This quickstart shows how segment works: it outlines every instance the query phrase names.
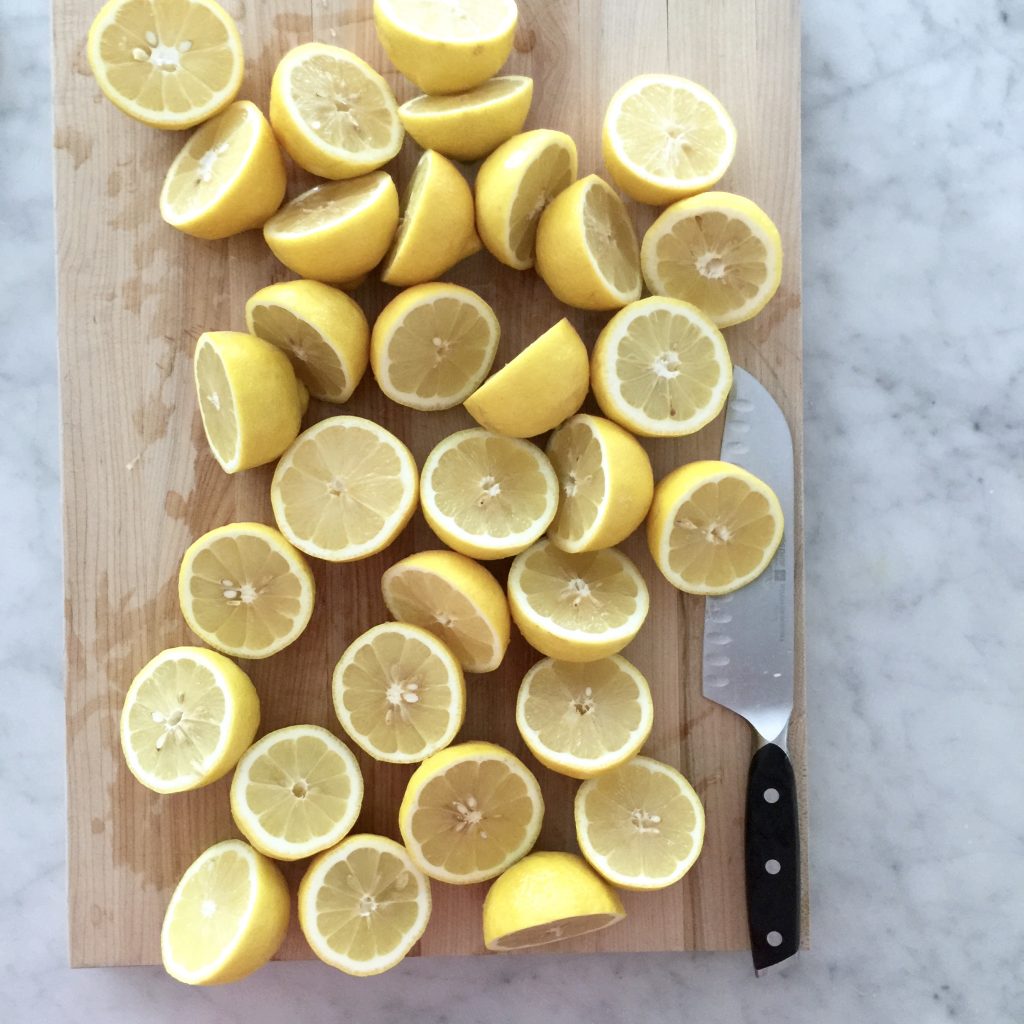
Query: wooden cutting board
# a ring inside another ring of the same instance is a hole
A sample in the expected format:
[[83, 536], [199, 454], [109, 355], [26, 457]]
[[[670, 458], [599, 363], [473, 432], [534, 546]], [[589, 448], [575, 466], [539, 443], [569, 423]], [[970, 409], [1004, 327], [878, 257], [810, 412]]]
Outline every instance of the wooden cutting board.
[[[268, 495], [271, 467], [230, 478], [208, 454], [193, 391], [190, 362], [196, 337], [205, 329], [244, 329], [243, 302], [257, 288], [288, 277], [255, 232], [213, 244], [184, 237], [161, 222], [156, 201], [165, 171], [183, 139], [133, 123], [102, 98], [88, 71], [83, 42], [99, 0], [54, 0], [57, 225], [64, 487], [70, 956], [73, 966], [158, 963], [160, 922], [168, 896], [185, 867], [208, 845], [236, 834], [228, 809], [228, 779], [193, 794], [159, 797], [142, 788], [126, 770], [118, 746], [119, 709], [134, 672], [163, 647], [195, 642], [181, 619], [176, 598], [177, 565], [188, 542], [209, 528], [236, 520], [273, 521]], [[758, 200], [780, 226], [787, 260], [781, 290], [758, 319], [725, 332], [735, 361], [757, 375], [782, 404], [793, 430], [800, 473], [801, 419], [799, 22], [797, 0], [520, 0], [520, 23], [507, 72], [534, 76], [537, 90], [527, 126], [567, 130], [579, 145], [580, 173], [603, 172], [598, 141], [603, 113], [614, 88], [638, 72], [677, 72], [703, 83], [722, 99], [739, 127], [739, 151], [723, 186]], [[657, 720], [645, 752], [682, 768], [708, 809], [703, 857], [683, 882], [658, 895], [625, 895], [629, 918], [615, 928], [559, 945], [558, 951], [731, 950], [747, 947], [742, 862], [744, 785], [753, 740], [748, 726], [700, 696], [701, 600], [680, 595], [657, 574], [639, 533], [623, 546], [651, 583], [652, 608], [647, 624], [626, 653], [651, 681]], [[262, 730], [312, 721], [341, 732], [330, 705], [329, 673], [352, 638], [387, 616], [378, 590], [381, 572], [400, 557], [438, 542], [418, 516], [393, 547], [378, 557], [347, 566], [316, 565], [317, 607], [311, 626], [296, 644], [272, 660], [247, 664], [262, 698]], [[375, 36], [369, 0], [226, 0], [239, 23], [248, 60], [242, 95], [266, 109], [271, 71], [287, 49], [312, 38], [351, 48], [383, 71], [402, 101], [414, 91], [389, 65]], [[518, 683], [536, 657], [517, 636], [500, 671], [471, 679], [463, 738], [487, 738], [510, 746], [539, 773], [548, 809], [538, 848], [575, 849], [570, 802], [577, 783], [542, 769], [524, 752], [512, 715]], [[533, 272], [516, 273], [482, 253], [456, 268], [449, 278], [477, 290], [496, 308], [502, 327], [499, 367], [564, 313]], [[416, 952], [425, 955], [482, 954], [480, 907], [486, 886], [435, 886], [434, 917]], [[407, 442], [420, 462], [437, 439], [471, 423], [463, 410], [423, 415], [387, 402], [368, 373], [346, 411], [377, 418]], [[358, 829], [397, 836], [396, 811], [410, 768], [378, 764], [360, 755], [368, 795]], [[798, 590], [796, 709], [790, 736], [802, 791], [805, 780], [801, 510], [796, 521]], [[657, 476], [693, 458], [717, 456], [721, 419], [695, 438], [648, 443]], [[357, 295], [372, 318], [393, 292], [371, 283]], [[573, 312], [569, 316], [590, 344], [607, 317]], [[294, 925], [280, 956], [301, 959], [311, 954]], [[392, 171], [402, 186], [417, 156], [411, 139]], [[654, 210], [632, 206], [639, 231], [650, 223]], [[307, 423], [336, 412], [336, 408], [313, 403]], [[292, 195], [312, 180], [296, 171]], [[301, 864], [286, 869], [295, 884]]]

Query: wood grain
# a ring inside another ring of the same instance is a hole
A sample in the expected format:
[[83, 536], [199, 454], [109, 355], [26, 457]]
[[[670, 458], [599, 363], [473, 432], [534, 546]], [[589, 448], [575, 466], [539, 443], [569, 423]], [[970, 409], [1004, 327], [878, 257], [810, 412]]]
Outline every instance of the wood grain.
[[[80, 0], [56, 0], [54, 13], [56, 153], [65, 551], [70, 958], [73, 965], [156, 963], [159, 928], [168, 894], [184, 869], [205, 846], [235, 834], [228, 809], [227, 780], [195, 793], [161, 798], [139, 787], [122, 763], [116, 734], [120, 704], [136, 669], [165, 646], [193, 642], [176, 606], [175, 581], [180, 556], [195, 535], [239, 518], [271, 522], [268, 467], [229, 479], [206, 451], [191, 381], [191, 353], [204, 329], [244, 329], [243, 302], [257, 288], [288, 276], [254, 231], [219, 244], [191, 240], [162, 224], [156, 205], [163, 174], [183, 139], [132, 123], [101, 97], [84, 61], [84, 38], [96, 4]], [[602, 172], [598, 139], [604, 107], [617, 85], [642, 71], [672, 71], [697, 79], [721, 97], [737, 123], [741, 145], [723, 186], [753, 197], [775, 218], [787, 259], [781, 290], [760, 317], [726, 332], [734, 360], [756, 374], [782, 404], [793, 429], [800, 473], [801, 433], [799, 30], [797, 0], [589, 0], [520, 0], [520, 26], [507, 72], [533, 75], [537, 93], [527, 127], [563, 128], [579, 142], [580, 173]], [[626, 895], [629, 919], [615, 928], [561, 945], [564, 951], [741, 949], [747, 947], [742, 872], [743, 790], [753, 739], [745, 723], [699, 696], [702, 601], [682, 596], [662, 581], [638, 534], [624, 545], [652, 584], [649, 622], [626, 653], [649, 676], [656, 705], [656, 725], [645, 752], [681, 767], [707, 805], [708, 830], [704, 854], [685, 881], [659, 895]], [[247, 664], [263, 700], [263, 731], [304, 720], [340, 730], [329, 703], [329, 673], [349, 640], [386, 616], [378, 587], [382, 569], [414, 549], [439, 545], [418, 516], [389, 552], [350, 566], [316, 565], [318, 603], [312, 624], [300, 641], [271, 661]], [[328, 4], [325, 0], [228, 1], [246, 43], [247, 73], [242, 95], [266, 107], [271, 70], [286, 49], [312, 38], [352, 48], [384, 72], [402, 100], [414, 91], [385, 60], [373, 30], [370, 0]], [[516, 688], [535, 655], [517, 637], [501, 670], [471, 680], [464, 738], [491, 738], [519, 752], [539, 773], [548, 809], [539, 848], [574, 849], [571, 802], [576, 783], [542, 769], [525, 752], [512, 722]], [[459, 266], [449, 278], [476, 289], [496, 308], [502, 327], [500, 366], [564, 313], [534, 274], [509, 271], [482, 254]], [[425, 955], [482, 953], [478, 911], [485, 887], [435, 886], [434, 919], [416, 952]], [[386, 402], [368, 375], [346, 410], [383, 421], [409, 444], [420, 461], [440, 437], [469, 423], [466, 413], [418, 414]], [[358, 828], [396, 836], [396, 808], [411, 769], [373, 763], [360, 754], [369, 796]], [[790, 739], [805, 796], [801, 506], [796, 521], [798, 585], [796, 710]], [[657, 474], [719, 450], [720, 420], [693, 439], [648, 443]], [[357, 295], [371, 318], [393, 292], [370, 283]], [[573, 312], [569, 316], [591, 344], [606, 317]], [[417, 156], [410, 141], [392, 169], [401, 185]], [[280, 956], [306, 958], [310, 952], [294, 927]], [[632, 206], [640, 231], [656, 211]], [[308, 423], [336, 411], [314, 402]], [[294, 171], [292, 194], [311, 179]]]

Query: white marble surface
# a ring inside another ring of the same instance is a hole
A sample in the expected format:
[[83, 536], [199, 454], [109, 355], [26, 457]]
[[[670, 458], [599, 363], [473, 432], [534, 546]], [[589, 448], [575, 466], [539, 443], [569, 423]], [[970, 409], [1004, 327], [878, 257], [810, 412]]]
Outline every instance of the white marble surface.
[[416, 1021], [430, 1024], [560, 1019], [597, 1024], [644, 1021], [754, 1022], [963, 1021], [1002, 1024], [1024, 1020], [1024, 757], [1024, 542], [1024, 282], [1020, 270], [1024, 227], [1024, 6], [1020, 0], [863, 0], [846, 4], [805, 0], [804, 28], [808, 643], [813, 949], [778, 975], [755, 981], [746, 956], [723, 954], [417, 961], [378, 979], [356, 982], [314, 964], [275, 965], [229, 990], [195, 993], [152, 969], [70, 971], [66, 966], [57, 388], [52, 260], [48, 22], [41, 0], [4, 0], [0, 16], [0, 401], [7, 427], [0, 432], [0, 527], [5, 558], [0, 589], [0, 777], [4, 812], [0, 835], [0, 1018], [6, 1022], [168, 1021], [185, 1012], [193, 1022], [304, 1020]]

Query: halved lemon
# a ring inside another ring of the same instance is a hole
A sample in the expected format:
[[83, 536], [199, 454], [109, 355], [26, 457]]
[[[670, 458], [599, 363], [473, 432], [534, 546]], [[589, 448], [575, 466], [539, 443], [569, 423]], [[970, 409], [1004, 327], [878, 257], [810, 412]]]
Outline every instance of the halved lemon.
[[403, 291], [383, 309], [372, 329], [370, 358], [375, 377], [384, 394], [399, 404], [422, 411], [433, 411], [451, 408], [463, 401], [482, 381], [493, 363], [500, 335], [498, 320], [490, 306], [477, 293], [458, 285], [437, 282], [417, 285]]
[[194, 355], [194, 378], [204, 430], [213, 455], [226, 472], [234, 473], [273, 461], [293, 442], [298, 432], [302, 415], [300, 394], [294, 372], [286, 356], [275, 346], [254, 336], [239, 332], [220, 331], [203, 333], [198, 340]]
[[559, 508], [548, 530], [548, 537], [558, 548], [571, 553], [598, 550], [616, 545], [633, 533], [647, 515], [653, 493], [653, 474], [648, 454], [630, 433], [608, 419], [579, 413], [552, 433], [546, 451], [559, 482]]
[[196, 540], [185, 552], [179, 572], [179, 602], [188, 627], [215, 649], [240, 658], [261, 659], [281, 651], [299, 637], [308, 624], [314, 605], [314, 580], [304, 557], [277, 531], [260, 523], [235, 523], [213, 529]]
[[446, 645], [426, 629], [398, 622], [390, 622], [373, 627], [350, 644], [334, 669], [332, 690], [335, 711], [346, 733], [365, 751], [379, 761], [402, 764], [419, 762], [451, 743], [463, 722], [465, 706], [465, 686], [461, 667]]
[[245, 314], [249, 332], [274, 344], [288, 355], [296, 375], [314, 398], [331, 403], [344, 403], [349, 399], [362, 378], [368, 364], [369, 328], [365, 315], [357, 302], [341, 291], [317, 281], [297, 280], [269, 285], [253, 294], [246, 303]]
[[612, 97], [604, 119], [602, 141], [604, 159], [615, 184], [633, 198], [644, 203], [663, 205], [712, 187], [722, 178], [732, 161], [736, 146], [736, 129], [729, 115], [719, 100], [705, 88], [685, 78], [667, 74], [644, 74], [627, 81]]
[[312, 725], [295, 725], [269, 732], [246, 751], [239, 761], [230, 788], [230, 807], [235, 825], [256, 850], [279, 861], [292, 861], [308, 857], [338, 843], [352, 828], [360, 811], [363, 794], [363, 779], [353, 753], [327, 729]]
[[126, 114], [152, 127], [177, 130], [191, 128], [220, 112], [233, 100], [241, 85], [244, 67], [241, 39], [233, 19], [215, 0], [109, 0], [96, 15], [88, 34], [87, 55], [91, 70], [105, 96]]
[[375, 170], [396, 156], [405, 137], [394, 96], [386, 81], [370, 65], [349, 50], [319, 42], [309, 42], [291, 49], [280, 61], [271, 80], [270, 120], [285, 149], [297, 164], [312, 173], [330, 179], [349, 179]]
[[290, 915], [290, 898], [286, 881], [277, 865], [240, 840], [232, 839], [210, 846], [187, 868], [171, 896], [161, 928], [161, 952], [164, 969], [177, 980], [190, 985], [211, 985], [238, 981], [264, 965], [276, 953], [286, 933]]
[[597, 175], [590, 175], [571, 185], [552, 200], [541, 215], [536, 232], [536, 270], [558, 300], [574, 307], [601, 310], [617, 309], [640, 297], [642, 283], [637, 237], [627, 209], [618, 194]]
[[636, 757], [623, 765], [582, 784], [575, 797], [576, 833], [581, 852], [594, 869], [613, 885], [632, 890], [650, 890], [663, 888], [676, 882], [692, 867], [701, 852], [705, 828], [704, 809], [694, 788], [675, 768], [647, 757]]
[[162, 651], [138, 671], [126, 695], [120, 719], [120, 742], [129, 769], [140, 783], [158, 793], [184, 792], [211, 783], [231, 770], [254, 737], [260, 718], [259, 698], [249, 676], [222, 654], [196, 647], [176, 647]]
[[657, 484], [647, 527], [648, 544], [656, 564], [667, 580], [684, 593], [718, 595], [733, 592], [759, 576], [771, 561], [781, 541], [784, 529], [783, 513], [776, 494], [767, 484], [739, 466], [720, 461], [701, 461], [680, 466]]
[[453, 551], [431, 550], [417, 552], [391, 566], [382, 576], [381, 585], [384, 600], [393, 618], [426, 629], [443, 641], [468, 673], [492, 672], [500, 666], [510, 640], [510, 615], [504, 591], [489, 571], [469, 557]]
[[765, 212], [752, 200], [728, 192], [709, 192], [676, 202], [661, 213], [645, 234], [641, 251], [643, 274], [651, 293], [689, 301], [704, 311], [720, 328], [748, 320], [760, 312], [777, 291], [781, 280], [783, 256], [779, 231]]
[[527, 642], [543, 654], [562, 661], [590, 662], [616, 654], [634, 638], [646, 619], [649, 609], [649, 594], [646, 584], [633, 562], [615, 548], [580, 554], [571, 554], [560, 550], [545, 538], [515, 558], [509, 571], [508, 592], [512, 617]]
[[732, 385], [732, 363], [724, 337], [711, 319], [697, 307], [682, 300], [653, 296], [630, 304], [611, 318], [598, 337], [592, 356], [592, 378], [595, 397], [604, 414], [633, 432], [645, 436], [675, 437], [695, 433], [721, 413]]
[[582, 779], [593, 777], [618, 766], [637, 754], [649, 735], [653, 724], [653, 706], [648, 682], [635, 666], [619, 655], [583, 664], [545, 659], [534, 665], [524, 677], [517, 697], [516, 722], [521, 735], [534, 756], [547, 767], [561, 774]]
[[491, 951], [504, 951], [536, 947], [601, 930], [623, 920], [626, 914], [617, 893], [576, 854], [561, 852], [535, 852], [529, 854], [504, 872], [489, 888], [483, 907], [483, 928], [485, 945]]
[[475, 185], [477, 230], [484, 245], [500, 262], [516, 269], [528, 269], [534, 265], [538, 221], [547, 204], [576, 180], [578, 165], [577, 148], [571, 137], [559, 131], [538, 129], [513, 136], [491, 153], [479, 168]]
[[430, 883], [400, 844], [381, 836], [360, 834], [351, 836], [314, 858], [300, 883], [298, 895], [298, 918], [304, 935], [317, 957], [332, 967], [351, 975], [364, 976], [382, 973], [398, 964], [422, 936], [431, 914]]
[[367, 273], [377, 265], [388, 250], [398, 224], [399, 214], [398, 194], [391, 177], [384, 171], [375, 171], [358, 178], [315, 186], [289, 202], [266, 222], [263, 229], [265, 240], [276, 257], [286, 266], [300, 276], [329, 283], [343, 284]]
[[399, 812], [399, 827], [410, 857], [432, 878], [453, 884], [470, 884], [496, 877], [531, 850], [539, 835], [545, 806], [537, 780], [528, 768], [508, 750], [490, 742], [472, 741], [445, 748], [422, 763], [410, 778]]
[[302, 433], [277, 463], [271, 486], [271, 503], [278, 526], [291, 543], [308, 554], [334, 562], [347, 562], [367, 557], [387, 547], [404, 528], [415, 510], [418, 497], [417, 469], [412, 454], [399, 439], [371, 420], [353, 416], [339, 416], [322, 420]]
[[471, 162], [486, 156], [504, 141], [521, 131], [529, 112], [533, 94], [533, 79], [528, 77], [515, 75], [493, 78], [473, 90], [453, 95], [439, 96], [423, 95], [417, 96], [398, 107], [399, 116], [408, 134], [424, 149], [437, 151], [456, 160]]
[[478, 428], [454, 433], [437, 444], [424, 462], [421, 486], [421, 502], [425, 520], [443, 542], [462, 554], [481, 559], [503, 558], [523, 550], [544, 533], [556, 513], [558, 501], [557, 481], [548, 459], [540, 449], [529, 441], [501, 436]]

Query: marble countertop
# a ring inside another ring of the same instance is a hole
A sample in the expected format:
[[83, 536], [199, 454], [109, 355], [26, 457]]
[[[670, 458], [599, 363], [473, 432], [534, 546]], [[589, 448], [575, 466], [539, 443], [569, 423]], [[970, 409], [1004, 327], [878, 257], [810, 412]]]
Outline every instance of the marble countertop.
[[572, 1021], [830, 1022], [895, 1020], [925, 1024], [956, 1019], [1000, 1024], [1024, 1020], [1024, 930], [1022, 926], [1024, 667], [1024, 445], [1024, 288], [1020, 266], [1024, 205], [1024, 6], [1017, 0], [804, 1], [804, 154], [807, 580], [812, 948], [778, 974], [755, 980], [746, 954], [412, 960], [386, 976], [355, 983], [317, 964], [276, 964], [228, 990], [188, 991], [154, 968], [72, 971], [66, 966], [62, 640], [56, 354], [52, 252], [48, 19], [38, 0], [3, 0], [0, 33], [0, 405], [13, 429], [0, 432], [0, 514], [5, 561], [0, 599], [0, 773], [5, 813], [0, 835], [0, 972], [5, 1022], [164, 1021], [186, 1012], [194, 1023], [337, 1019], [397, 1021], [413, 1016], [422, 1024], [545, 1019], [550, 1012]]

